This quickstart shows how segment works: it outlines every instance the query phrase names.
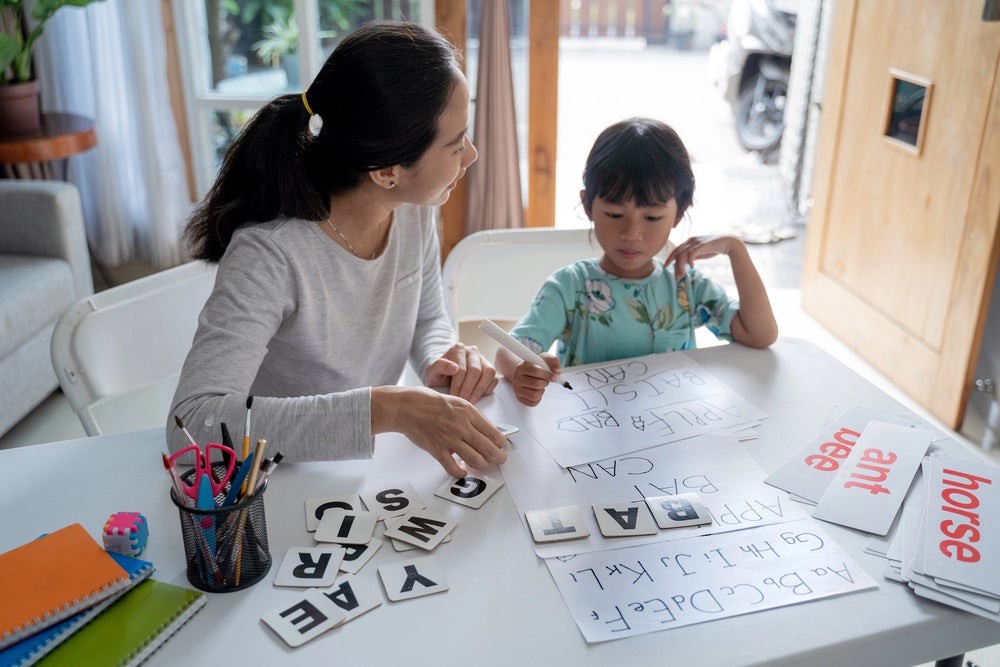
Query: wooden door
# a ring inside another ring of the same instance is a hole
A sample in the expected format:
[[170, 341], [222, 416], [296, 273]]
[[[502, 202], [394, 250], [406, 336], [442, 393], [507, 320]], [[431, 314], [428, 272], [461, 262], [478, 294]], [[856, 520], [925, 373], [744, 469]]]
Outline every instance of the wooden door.
[[[962, 419], [982, 335], [1000, 249], [997, 232], [1000, 211], [1000, 22], [983, 22], [983, 0], [841, 0], [836, 3], [814, 181], [814, 207], [808, 224], [802, 295], [804, 309], [946, 424], [957, 429]], [[919, 131], [911, 135], [899, 131], [901, 124], [892, 125], [892, 99], [899, 80], [925, 91]]]

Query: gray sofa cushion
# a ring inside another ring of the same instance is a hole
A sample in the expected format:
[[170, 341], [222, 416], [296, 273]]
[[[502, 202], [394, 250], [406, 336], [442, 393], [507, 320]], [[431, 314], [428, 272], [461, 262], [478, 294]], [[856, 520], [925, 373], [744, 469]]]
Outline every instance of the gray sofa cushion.
[[51, 327], [54, 322], [77, 298], [73, 272], [67, 262], [61, 259], [34, 255], [0, 254], [0, 275], [4, 276], [0, 284], [0, 358], [5, 357], [19, 346], [46, 327]]

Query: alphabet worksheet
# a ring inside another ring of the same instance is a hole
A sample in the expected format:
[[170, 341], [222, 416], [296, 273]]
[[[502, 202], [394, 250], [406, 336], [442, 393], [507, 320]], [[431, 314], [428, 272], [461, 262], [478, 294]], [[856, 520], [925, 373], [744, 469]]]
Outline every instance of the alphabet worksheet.
[[498, 385], [496, 393], [505, 404], [507, 418], [532, 434], [561, 466], [566, 467], [592, 462], [712, 432], [746, 429], [759, 423], [767, 414], [730, 389], [683, 353], [650, 355], [563, 370], [562, 377], [572, 385], [571, 390], [555, 384], [549, 387], [538, 405], [530, 409], [517, 402], [509, 383]]
[[875, 588], [879, 585], [858, 565], [810, 518], [798, 521], [709, 536], [703, 536], [570, 557], [546, 559], [547, 566], [586, 641], [592, 643], [617, 639]]

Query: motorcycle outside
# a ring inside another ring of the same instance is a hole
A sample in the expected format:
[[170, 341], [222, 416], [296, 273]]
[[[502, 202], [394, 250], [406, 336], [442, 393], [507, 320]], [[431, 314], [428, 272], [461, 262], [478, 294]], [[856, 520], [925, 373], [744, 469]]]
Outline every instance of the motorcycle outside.
[[733, 109], [738, 140], [745, 150], [758, 153], [762, 161], [771, 162], [776, 158], [784, 128], [783, 118], [793, 51], [797, 0], [734, 0], [728, 13], [723, 39], [714, 45], [710, 54], [710, 65], [715, 73], [715, 83]]

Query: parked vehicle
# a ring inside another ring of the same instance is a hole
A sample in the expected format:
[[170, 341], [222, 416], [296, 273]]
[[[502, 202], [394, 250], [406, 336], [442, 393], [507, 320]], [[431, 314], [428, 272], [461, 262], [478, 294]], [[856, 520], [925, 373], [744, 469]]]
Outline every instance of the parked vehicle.
[[797, 0], [734, 0], [728, 13], [724, 39], [711, 47], [710, 62], [716, 85], [733, 108], [738, 139], [745, 150], [758, 152], [765, 161], [776, 155], [784, 128], [783, 117], [793, 50]]

